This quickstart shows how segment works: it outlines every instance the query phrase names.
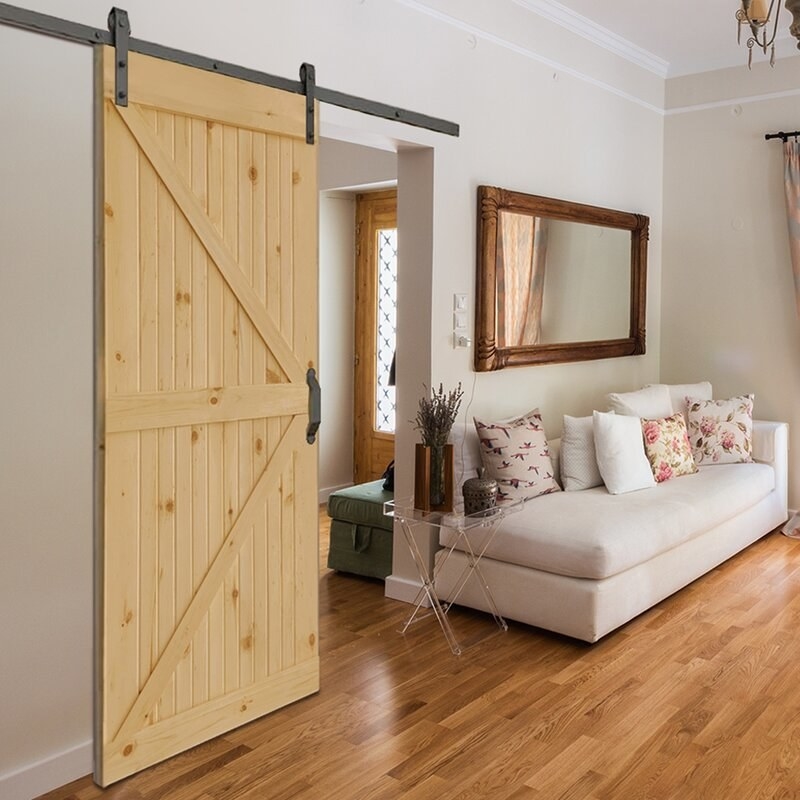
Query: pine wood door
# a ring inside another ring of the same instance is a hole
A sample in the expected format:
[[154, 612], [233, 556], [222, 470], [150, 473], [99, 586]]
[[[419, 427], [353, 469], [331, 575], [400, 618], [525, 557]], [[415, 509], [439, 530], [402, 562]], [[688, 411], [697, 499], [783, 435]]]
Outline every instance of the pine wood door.
[[114, 106], [114, 52], [100, 48], [97, 60], [99, 134], [102, 142], [102, 252], [98, 392], [98, 612], [98, 699], [96, 715], [96, 781], [103, 786], [318, 690], [317, 447], [306, 443], [308, 408], [307, 369], [317, 364], [317, 200], [315, 147], [305, 144], [305, 98], [137, 54], [129, 58], [129, 106]]
[[378, 361], [380, 316], [379, 307], [379, 276], [382, 232], [387, 232], [396, 236], [397, 222], [397, 192], [393, 189], [357, 195], [356, 210], [356, 275], [355, 330], [354, 405], [354, 480], [356, 484], [374, 480], [380, 477], [394, 456], [394, 431], [381, 430], [377, 415], [376, 399], [381, 388], [378, 383]]

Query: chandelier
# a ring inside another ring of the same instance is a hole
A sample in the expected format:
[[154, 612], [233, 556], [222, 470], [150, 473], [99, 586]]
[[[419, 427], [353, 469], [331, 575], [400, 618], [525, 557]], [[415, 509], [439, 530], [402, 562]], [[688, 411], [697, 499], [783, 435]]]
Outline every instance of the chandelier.
[[[775, 41], [778, 30], [778, 23], [781, 10], [779, 0], [740, 0], [741, 6], [736, 15], [738, 22], [737, 42], [741, 43], [741, 30], [743, 25], [748, 25], [751, 34], [746, 41], [748, 49], [748, 68], [752, 66], [752, 56], [754, 47], [761, 49], [765, 54], [770, 50], [770, 65], [774, 67], [775, 57]], [[790, 33], [798, 39], [798, 46], [800, 50], [800, 0], [786, 0], [785, 7], [793, 17], [790, 27]], [[774, 22], [770, 25], [774, 13]]]

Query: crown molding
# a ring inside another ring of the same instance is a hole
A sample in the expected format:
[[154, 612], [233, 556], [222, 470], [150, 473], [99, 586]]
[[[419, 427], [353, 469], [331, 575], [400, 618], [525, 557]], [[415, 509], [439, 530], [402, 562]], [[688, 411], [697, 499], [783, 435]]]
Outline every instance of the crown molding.
[[596, 45], [625, 59], [663, 78], [668, 76], [669, 66], [668, 62], [638, 46], [553, 0], [511, 0], [516, 4], [542, 17], [550, 20]]
[[722, 99], [722, 100], [699, 103], [667, 109], [664, 113], [665, 117], [719, 108], [729, 107], [785, 98], [800, 96], [800, 89], [789, 89], [776, 92]]

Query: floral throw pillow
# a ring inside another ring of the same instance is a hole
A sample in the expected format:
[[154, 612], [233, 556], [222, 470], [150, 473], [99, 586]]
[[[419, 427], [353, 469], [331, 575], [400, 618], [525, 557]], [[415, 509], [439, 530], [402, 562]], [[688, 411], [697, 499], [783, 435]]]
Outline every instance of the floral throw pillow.
[[694, 473], [698, 471], [692, 452], [683, 415], [679, 412], [667, 418], [653, 420], [645, 419], [641, 420], [646, 455], [651, 466], [655, 480], [660, 483], [675, 477]]
[[474, 421], [480, 443], [481, 458], [488, 477], [492, 478], [498, 482], [498, 502], [505, 502], [536, 497], [543, 494], [560, 491], [560, 487], [555, 478], [548, 445], [538, 408], [525, 415], [509, 421], [495, 422], [481, 420], [476, 417]]
[[694, 459], [698, 465], [748, 462], [752, 461], [752, 428], [753, 394], [748, 394], [731, 398], [727, 400], [711, 400], [705, 401], [694, 398], [688, 398], [688, 433]]

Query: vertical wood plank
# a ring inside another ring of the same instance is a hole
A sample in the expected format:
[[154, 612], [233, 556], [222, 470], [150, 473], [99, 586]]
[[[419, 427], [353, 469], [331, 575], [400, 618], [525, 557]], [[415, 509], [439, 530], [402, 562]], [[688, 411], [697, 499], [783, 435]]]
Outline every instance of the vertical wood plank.
[[[106, 464], [112, 465], [105, 478], [104, 542], [103, 647], [103, 742], [110, 741], [123, 721], [131, 697], [135, 697], [139, 686], [138, 630], [139, 622], [138, 592], [139, 470], [139, 435], [134, 432], [106, 436]], [[139, 332], [138, 307], [138, 253], [132, 243], [137, 242], [138, 168], [137, 148], [126, 131], [122, 130], [113, 108], [106, 104], [105, 127], [108, 142], [105, 157], [105, 265], [105, 305], [106, 393], [111, 394], [138, 391]], [[109, 581], [113, 576], [113, 592]]]
[[[318, 294], [317, 149], [302, 142], [293, 142], [292, 201], [293, 274], [299, 276], [294, 289], [293, 341], [296, 354], [302, 364], [318, 369], [317, 299]], [[295, 458], [294, 490], [294, 552], [295, 594], [294, 651], [298, 663], [318, 656], [318, 581], [316, 574], [318, 559], [318, 514], [314, 504], [299, 501], [297, 493], [300, 487], [317, 497], [318, 446], [301, 443]], [[296, 224], [302, 218], [303, 225]]]
[[[158, 558], [158, 431], [146, 430], [140, 433], [140, 505], [139, 555], [140, 569], [139, 593], [140, 614], [139, 657], [141, 687], [155, 664], [159, 653], [157, 607], [159, 563]], [[140, 292], [139, 296], [140, 354], [140, 390], [146, 392], [158, 391], [159, 340], [158, 335], [158, 216], [158, 179], [150, 163], [140, 153], [139, 160], [139, 198], [138, 209]], [[147, 109], [145, 117], [155, 130], [156, 126], [156, 113]], [[151, 718], [153, 722], [158, 720], [157, 708]]]
[[[196, 590], [207, 570], [209, 562], [208, 475], [208, 425], [199, 425], [192, 428], [191, 434], [192, 452], [191, 474], [192, 488], [192, 593]], [[208, 343], [208, 257], [197, 237], [193, 235], [191, 246], [192, 275], [191, 308], [192, 330], [191, 372], [193, 388], [209, 387], [207, 359]], [[192, 680], [193, 704], [197, 705], [207, 701], [209, 692], [208, 653], [209, 620], [207, 615], [199, 626], [192, 643]], [[191, 185], [194, 193], [201, 201], [204, 208], [208, 211], [206, 129], [206, 121], [194, 119], [191, 123]]]
[[[192, 488], [192, 430], [190, 426], [179, 426], [175, 432], [175, 609], [177, 621], [188, 607], [193, 593]], [[177, 209], [174, 213], [174, 306], [175, 310], [174, 353], [174, 384], [176, 389], [188, 389], [192, 387], [192, 363], [193, 341], [192, 308], [194, 303], [192, 253], [194, 235], [185, 217]], [[174, 118], [174, 159], [176, 166], [186, 182], [191, 183], [192, 165], [191, 121], [184, 116], [177, 114]], [[193, 690], [193, 652], [190, 646], [176, 668], [176, 713], [192, 708]]]
[[[208, 425], [208, 508], [209, 530], [209, 559], [213, 559], [219, 550], [228, 527], [223, 495], [223, 449], [224, 425], [220, 423]], [[223, 386], [224, 286], [218, 270], [209, 263], [208, 274], [208, 340], [207, 367], [210, 386]], [[223, 161], [222, 157], [223, 139], [223, 125], [207, 122], [207, 147], [208, 217], [221, 233], [223, 226]], [[219, 644], [225, 641], [225, 611], [224, 586], [220, 588], [209, 609], [208, 659], [209, 663], [209, 698], [216, 698], [224, 694], [224, 650]]]
[[[282, 615], [281, 619], [282, 659], [282, 668], [288, 668], [296, 662], [295, 643], [296, 586], [295, 553], [295, 504], [294, 499], [296, 458], [284, 474], [281, 489], [281, 511], [280, 534], [281, 539]], [[295, 278], [291, 266], [293, 262], [293, 231], [294, 211], [293, 202], [295, 177], [292, 142], [280, 139], [280, 218], [279, 222], [281, 275], [280, 300], [281, 306], [280, 327], [285, 338], [293, 345], [295, 304]], [[281, 418], [283, 432], [288, 427], [289, 419]]]
[[[158, 641], [159, 653], [164, 649], [174, 629], [175, 619], [175, 429], [158, 429], [158, 466], [158, 560], [159, 564], [157, 601]], [[175, 205], [165, 186], [159, 180], [157, 217], [158, 307], [158, 387], [160, 391], [174, 390], [175, 350]], [[166, 152], [173, 153], [174, 139], [174, 117], [169, 113], [156, 111], [156, 133]], [[158, 705], [159, 719], [175, 714], [175, 680], [173, 676]]]
[[[281, 327], [281, 280], [281, 149], [279, 137], [268, 135], [266, 141], [266, 169], [267, 173], [266, 198], [266, 291], [267, 309], [277, 325]], [[269, 499], [267, 506], [266, 532], [267, 536], [267, 572], [268, 584], [267, 599], [267, 675], [279, 674], [283, 661], [283, 639], [282, 635], [283, 601], [281, 575], [282, 566], [281, 511], [280, 497]], [[283, 434], [279, 417], [272, 417], [267, 420], [267, 451], [271, 455]], [[267, 370], [269, 382], [280, 382], [286, 379], [273, 354], [267, 353]]]
[[[253, 144], [251, 131], [239, 130], [237, 151], [238, 161], [237, 175], [238, 193], [238, 205], [237, 209], [238, 229], [237, 234], [239, 267], [253, 285], [253, 197], [258, 176], [253, 161]], [[254, 672], [254, 596], [253, 584], [255, 526], [252, 527], [249, 539], [241, 549], [239, 559], [239, 686], [252, 685]], [[249, 419], [238, 422], [239, 446], [238, 507], [244, 505], [254, 485], [253, 464], [253, 423]], [[252, 365], [254, 329], [244, 309], [239, 306], [239, 321], [238, 381], [240, 385], [253, 385]]]
[[[253, 583], [255, 593], [253, 607], [253, 633], [254, 637], [253, 658], [254, 680], [261, 680], [267, 675], [267, 504], [265, 503], [254, 530], [253, 553]], [[253, 286], [262, 304], [267, 307], [266, 200], [266, 136], [261, 133], [253, 133], [252, 158], [254, 173], [252, 249], [253, 259]], [[253, 452], [252, 467], [254, 476], [261, 475], [267, 464], [267, 421], [262, 418], [253, 421]], [[253, 341], [252, 372], [253, 382], [257, 384], [268, 383], [266, 344], [257, 336]]]
[[[224, 125], [222, 136], [223, 140], [222, 161], [223, 172], [222, 199], [223, 238], [234, 256], [238, 258], [238, 138], [236, 129]], [[240, 635], [239, 620], [240, 590], [237, 558], [237, 563], [227, 576], [225, 582], [225, 691], [230, 692], [239, 687]], [[226, 515], [225, 531], [229, 530], [236, 518], [239, 507], [238, 471], [239, 453], [239, 422], [224, 423], [223, 482], [223, 503]], [[239, 323], [239, 306], [230, 289], [226, 288], [224, 294], [223, 385], [237, 385], [238, 379], [240, 334]]]
[[299, 176], [295, 171], [293, 158], [294, 150], [292, 141], [281, 138], [280, 145], [281, 158], [280, 165], [280, 227], [281, 297], [281, 314], [280, 321], [281, 329], [289, 344], [293, 344], [295, 304], [300, 298], [295, 298], [296, 285], [293, 267], [294, 251], [293, 225], [294, 221], [293, 208], [294, 185]]

